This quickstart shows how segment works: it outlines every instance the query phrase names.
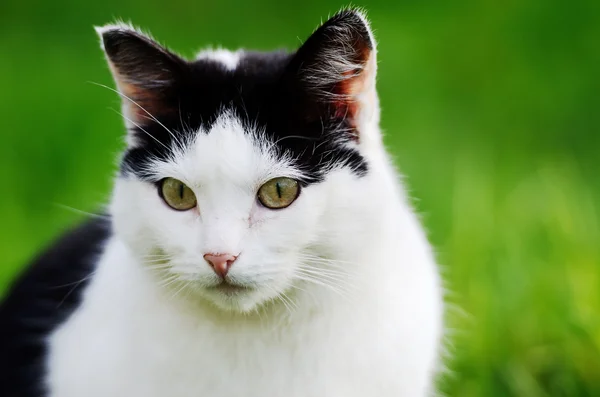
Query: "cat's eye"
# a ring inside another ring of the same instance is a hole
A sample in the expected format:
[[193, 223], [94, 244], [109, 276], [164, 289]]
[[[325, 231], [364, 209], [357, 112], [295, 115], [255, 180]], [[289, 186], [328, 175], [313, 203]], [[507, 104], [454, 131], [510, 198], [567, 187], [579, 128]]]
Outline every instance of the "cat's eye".
[[279, 177], [270, 180], [260, 187], [257, 195], [259, 200], [262, 205], [270, 209], [280, 209], [288, 207], [291, 203], [295, 201], [300, 192], [300, 187], [298, 182], [293, 179], [285, 177]]
[[196, 206], [196, 197], [192, 190], [182, 182], [173, 178], [166, 178], [161, 181], [159, 188], [160, 195], [167, 204], [172, 208], [176, 210], [183, 211], [188, 210]]

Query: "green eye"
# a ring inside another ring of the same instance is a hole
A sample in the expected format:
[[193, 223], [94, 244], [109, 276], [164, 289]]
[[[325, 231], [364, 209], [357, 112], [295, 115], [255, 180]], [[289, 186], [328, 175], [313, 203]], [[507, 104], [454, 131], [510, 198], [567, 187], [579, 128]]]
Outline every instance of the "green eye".
[[258, 191], [258, 198], [262, 205], [271, 209], [280, 209], [288, 207], [298, 196], [300, 191], [300, 187], [297, 181], [293, 179], [284, 177], [278, 177], [280, 178], [275, 178], [267, 182], [260, 187]]
[[160, 194], [164, 201], [172, 208], [176, 210], [183, 211], [188, 210], [196, 206], [196, 197], [192, 190], [179, 180], [172, 178], [166, 178], [162, 180], [160, 187]]

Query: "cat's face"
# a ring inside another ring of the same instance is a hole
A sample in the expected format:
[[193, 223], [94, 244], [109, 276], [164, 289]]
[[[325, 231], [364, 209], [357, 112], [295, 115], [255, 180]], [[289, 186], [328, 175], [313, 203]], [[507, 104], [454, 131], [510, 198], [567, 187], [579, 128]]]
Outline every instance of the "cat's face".
[[159, 276], [157, 282], [171, 286], [175, 292], [203, 297], [226, 310], [249, 311], [266, 301], [281, 298], [285, 292], [299, 287], [298, 282], [327, 283], [339, 270], [325, 268], [338, 244], [352, 244], [352, 239], [343, 236], [354, 227], [343, 218], [354, 217], [360, 229], [360, 214], [351, 214], [363, 179], [369, 172], [368, 164], [361, 152], [361, 128], [377, 120], [376, 97], [374, 91], [375, 55], [373, 39], [363, 17], [354, 11], [345, 11], [335, 16], [315, 32], [297, 52], [289, 54], [229, 53], [224, 51], [203, 53], [194, 62], [187, 62], [127, 26], [110, 26], [100, 30], [104, 48], [123, 99], [123, 112], [129, 132], [128, 146], [116, 184], [111, 210], [116, 232], [147, 267]]
[[[314, 255], [310, 247], [319, 241], [312, 241], [319, 233], [319, 225], [327, 199], [325, 183], [300, 187], [300, 194], [288, 207], [280, 209], [268, 209], [257, 197], [259, 188], [274, 178], [288, 177], [296, 180], [302, 178], [302, 174], [294, 165], [279, 159], [259, 137], [249, 132], [233, 114], [225, 112], [216, 121], [209, 131], [198, 134], [192, 144], [168, 161], [157, 161], [152, 167], [157, 179], [174, 178], [188, 186], [195, 198], [195, 206], [187, 210], [173, 210], [158, 192], [162, 186], [133, 179], [122, 179], [118, 181], [113, 208], [116, 216], [121, 221], [118, 225], [138, 254], [146, 256], [148, 266], [153, 267], [168, 280], [176, 279], [195, 286], [198, 292], [221, 307], [248, 310], [258, 303], [277, 296], [290, 287], [295, 275], [301, 275], [308, 255]], [[230, 254], [237, 257], [230, 266], [225, 277], [227, 284], [205, 259], [204, 254]], [[183, 284], [174, 282], [172, 287], [177, 288]]]

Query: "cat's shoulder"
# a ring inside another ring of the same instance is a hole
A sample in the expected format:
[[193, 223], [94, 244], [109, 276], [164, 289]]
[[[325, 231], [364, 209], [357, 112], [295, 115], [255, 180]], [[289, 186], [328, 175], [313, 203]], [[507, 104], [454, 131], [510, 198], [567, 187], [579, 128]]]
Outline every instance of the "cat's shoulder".
[[111, 220], [102, 216], [88, 221], [64, 234], [32, 262], [16, 280], [9, 289], [0, 305], [0, 396], [20, 396], [39, 395], [38, 382], [43, 371], [44, 359], [46, 352], [45, 342], [49, 334], [68, 317], [81, 301], [82, 292], [93, 274], [96, 262], [111, 231]]

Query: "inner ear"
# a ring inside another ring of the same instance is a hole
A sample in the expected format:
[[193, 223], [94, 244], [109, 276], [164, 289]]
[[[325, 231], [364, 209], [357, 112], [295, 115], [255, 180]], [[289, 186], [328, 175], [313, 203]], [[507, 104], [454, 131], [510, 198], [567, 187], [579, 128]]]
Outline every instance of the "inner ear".
[[369, 27], [363, 15], [355, 10], [346, 10], [337, 14], [318, 28], [298, 50], [289, 65], [285, 78], [294, 93], [295, 101], [301, 101], [301, 107], [305, 110], [304, 119], [310, 121], [321, 119], [345, 120], [356, 125], [362, 116], [369, 116], [374, 110], [376, 99], [375, 88], [376, 58], [375, 44]]
[[155, 117], [167, 116], [178, 111], [172, 100], [178, 83], [184, 76], [187, 66], [187, 62], [158, 44], [153, 40], [130, 27], [125, 25], [111, 25], [96, 29], [102, 40], [102, 44], [114, 79], [119, 90], [123, 97], [123, 108], [128, 121], [141, 125], [148, 124]]

